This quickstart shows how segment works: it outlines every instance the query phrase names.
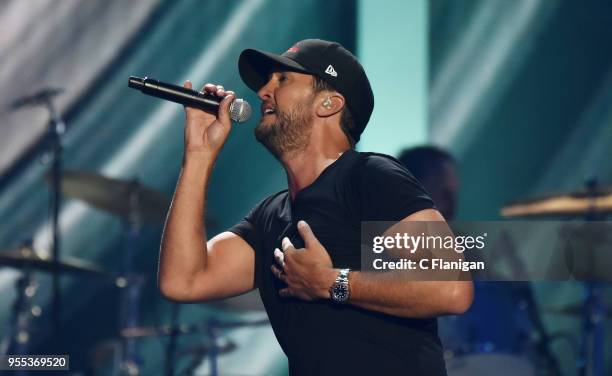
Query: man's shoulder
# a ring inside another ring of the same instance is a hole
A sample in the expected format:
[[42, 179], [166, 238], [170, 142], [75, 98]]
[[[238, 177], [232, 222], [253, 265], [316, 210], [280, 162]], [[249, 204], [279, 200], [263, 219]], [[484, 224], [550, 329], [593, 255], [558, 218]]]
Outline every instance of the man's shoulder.
[[275, 210], [286, 202], [289, 193], [287, 189], [274, 193], [266, 197], [257, 203], [250, 212], [257, 213], [261, 213], [266, 211]]
[[374, 152], [358, 152], [360, 161], [360, 172], [365, 175], [385, 175], [389, 173], [395, 173], [399, 172], [404, 173], [409, 172], [405, 166], [398, 160], [390, 155]]
[[358, 152], [360, 159], [370, 166], [385, 165], [402, 165], [401, 162], [394, 157], [390, 155], [382, 153], [374, 152]]

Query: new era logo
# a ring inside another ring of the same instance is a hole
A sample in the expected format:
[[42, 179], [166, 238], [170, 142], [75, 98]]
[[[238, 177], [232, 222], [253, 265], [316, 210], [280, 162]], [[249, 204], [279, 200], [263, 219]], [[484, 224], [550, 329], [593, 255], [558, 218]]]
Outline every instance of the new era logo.
[[337, 73], [332, 65], [330, 65], [326, 68], [325, 73], [326, 73], [334, 77], [337, 77]]

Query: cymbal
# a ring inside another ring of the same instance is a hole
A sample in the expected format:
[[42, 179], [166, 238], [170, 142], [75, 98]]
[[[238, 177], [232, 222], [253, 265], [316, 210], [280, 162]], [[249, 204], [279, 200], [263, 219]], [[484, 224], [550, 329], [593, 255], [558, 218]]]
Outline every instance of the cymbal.
[[601, 188], [588, 189], [562, 194], [556, 194], [512, 202], [504, 206], [501, 210], [501, 215], [505, 217], [523, 217], [546, 216], [584, 216], [590, 214], [612, 214], [612, 187], [599, 187]]
[[[10, 267], [18, 269], [29, 269], [34, 271], [49, 272], [53, 272], [54, 268], [53, 260], [48, 257], [42, 256], [29, 247], [22, 247], [21, 249], [5, 251], [0, 252], [0, 267]], [[106, 276], [107, 274], [105, 270], [97, 266], [81, 260], [73, 258], [62, 258], [57, 265], [58, 271], [63, 274], [91, 275], [96, 276]]]
[[[136, 213], [143, 221], [151, 223], [162, 223], [165, 219], [170, 203], [170, 199], [162, 193], [144, 186], [135, 180], [129, 181], [106, 177], [95, 173], [83, 171], [69, 170], [63, 172], [62, 183], [62, 193], [70, 197], [79, 199], [95, 207], [124, 218], [129, 218], [131, 206], [136, 209]], [[48, 175], [45, 180], [51, 181]]]

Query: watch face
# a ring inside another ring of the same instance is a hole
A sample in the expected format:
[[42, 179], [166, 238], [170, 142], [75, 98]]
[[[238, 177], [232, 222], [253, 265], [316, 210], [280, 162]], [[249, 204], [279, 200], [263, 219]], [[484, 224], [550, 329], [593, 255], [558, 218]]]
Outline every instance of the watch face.
[[348, 300], [349, 293], [348, 291], [348, 287], [346, 284], [340, 283], [336, 283], [333, 287], [332, 292], [333, 296], [332, 296], [335, 301], [340, 302], [344, 302]]

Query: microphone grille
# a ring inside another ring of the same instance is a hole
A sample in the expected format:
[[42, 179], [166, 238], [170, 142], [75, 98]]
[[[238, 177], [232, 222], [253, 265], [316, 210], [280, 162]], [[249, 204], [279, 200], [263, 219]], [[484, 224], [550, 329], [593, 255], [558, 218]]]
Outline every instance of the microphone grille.
[[250, 118], [252, 112], [250, 104], [242, 99], [236, 98], [230, 106], [230, 115], [232, 120], [237, 122], [242, 123], [246, 121]]

